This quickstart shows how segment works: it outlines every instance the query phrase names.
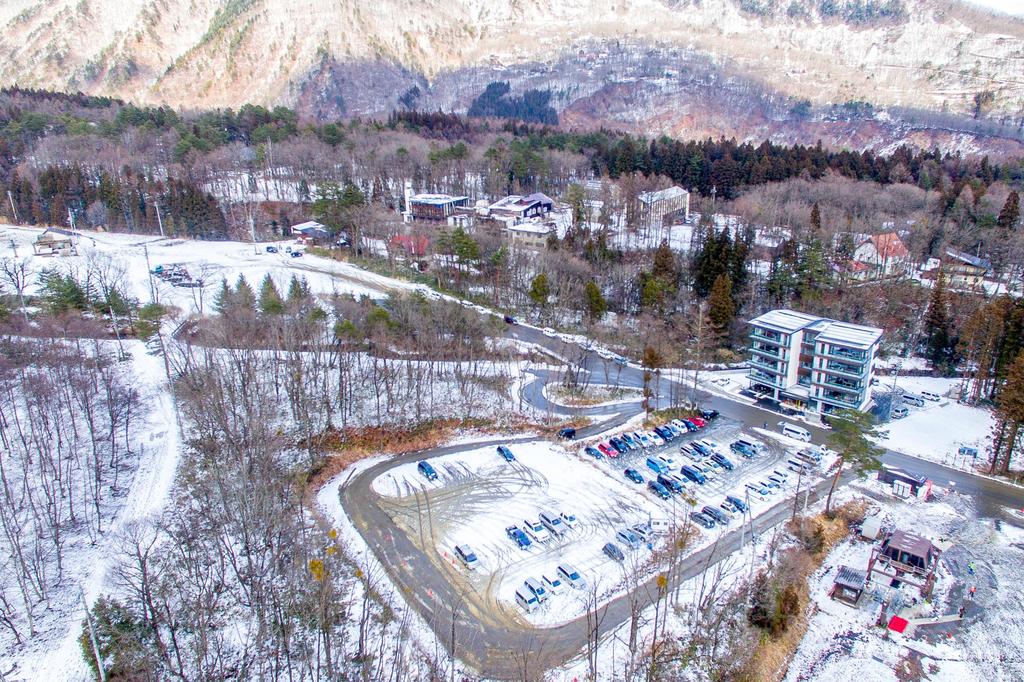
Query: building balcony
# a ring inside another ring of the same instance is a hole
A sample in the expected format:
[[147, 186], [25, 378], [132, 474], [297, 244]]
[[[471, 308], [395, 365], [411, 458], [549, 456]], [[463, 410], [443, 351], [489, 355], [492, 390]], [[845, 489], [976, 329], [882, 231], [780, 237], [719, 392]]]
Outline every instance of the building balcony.
[[784, 341], [779, 333], [769, 332], [755, 327], [750, 334], [751, 338], [760, 341], [771, 343], [777, 345], [788, 345], [788, 342]]
[[857, 379], [863, 379], [867, 374], [868, 367], [865, 365], [859, 367], [857, 366], [831, 362], [827, 362], [821, 370], [829, 373]]
[[785, 354], [784, 349], [779, 347], [765, 346], [755, 343], [750, 347], [750, 351], [757, 354], [771, 359], [775, 361], [785, 360]]
[[831, 378], [826, 378], [823, 380], [816, 382], [817, 385], [835, 389], [848, 393], [860, 395], [864, 392], [864, 385], [859, 382], [847, 382], [837, 381]]
[[761, 360], [755, 356], [749, 362], [750, 366], [773, 374], [783, 374], [786, 369], [780, 369], [778, 363], [769, 363]]
[[748, 376], [751, 381], [778, 388], [783, 388], [784, 386], [781, 377], [772, 376], [755, 370], [751, 370]]
[[861, 403], [859, 399], [841, 393], [831, 392], [826, 392], [817, 397], [821, 400], [837, 404], [843, 407], [855, 408], [859, 408]]
[[850, 362], [861, 363], [865, 362], [868, 358], [867, 353], [860, 351], [856, 351], [830, 346], [828, 350], [818, 354], [828, 357]]

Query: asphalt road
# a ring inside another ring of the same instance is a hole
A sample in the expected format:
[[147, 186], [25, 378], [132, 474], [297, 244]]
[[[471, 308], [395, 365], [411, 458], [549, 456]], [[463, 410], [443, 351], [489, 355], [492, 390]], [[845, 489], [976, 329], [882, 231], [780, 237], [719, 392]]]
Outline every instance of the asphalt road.
[[[444, 645], [485, 676], [500, 679], [538, 679], [543, 671], [581, 654], [587, 640], [587, 623], [584, 617], [553, 628], [534, 628], [521, 619], [485, 603], [474, 590], [462, 588], [460, 572], [433, 553], [425, 554], [395, 523], [371, 486], [373, 479], [399, 464], [487, 446], [535, 440], [527, 437], [444, 447], [405, 454], [376, 465], [357, 474], [340, 489], [341, 504], [407, 600], [434, 630]], [[890, 451], [885, 454], [883, 461], [931, 478], [937, 485], [948, 486], [973, 497], [983, 515], [995, 515], [1004, 507], [1024, 507], [1024, 492], [1016, 487]], [[529, 327], [517, 325], [508, 327], [507, 336], [542, 347], [555, 355], [579, 364], [591, 372], [593, 383], [615, 383], [630, 387], [643, 387], [643, 369], [614, 363]], [[566, 408], [549, 402], [543, 395], [543, 384], [558, 379], [558, 371], [537, 371], [537, 379], [522, 386], [523, 398], [539, 409], [553, 414], [586, 415], [600, 418], [599, 422], [578, 432], [581, 438], [617, 426], [640, 411], [640, 402], [585, 408]], [[738, 528], [723, 535], [717, 543], [686, 556], [672, 583], [689, 579], [738, 550], [744, 533]], [[699, 403], [749, 427], [771, 426], [785, 417], [758, 407], [698, 391]], [[761, 532], [784, 520], [793, 510], [793, 498], [783, 499], [753, 520], [754, 531]], [[608, 632], [629, 617], [630, 603], [625, 594], [605, 605], [601, 631]], [[689, 389], [662, 378], [657, 382], [661, 406], [669, 403], [670, 396], [689, 396]], [[658, 593], [652, 579], [636, 592], [644, 605], [651, 604]], [[815, 485], [812, 501], [828, 491], [828, 480]], [[807, 425], [818, 443], [826, 438], [828, 431]], [[423, 508], [429, 520], [429, 495], [420, 492]], [[454, 648], [451, 634], [454, 616]], [[853, 477], [847, 472], [844, 482]]]

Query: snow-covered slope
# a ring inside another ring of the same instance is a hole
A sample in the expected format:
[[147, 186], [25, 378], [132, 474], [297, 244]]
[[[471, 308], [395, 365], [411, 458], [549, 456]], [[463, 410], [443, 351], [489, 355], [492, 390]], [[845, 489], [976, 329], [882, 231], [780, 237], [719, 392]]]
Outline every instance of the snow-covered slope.
[[838, 13], [822, 16], [822, 4], [813, 0], [560, 0], [288, 0], [9, 0], [0, 6], [0, 81], [28, 86], [70, 89], [187, 106], [236, 106], [243, 102], [294, 103], [304, 83], [326, 63], [387, 65], [377, 78], [406, 74], [430, 83], [442, 75], [472, 68], [533, 64], [540, 81], [546, 80], [545, 67], [570, 54], [587, 61], [597, 45], [621, 45], [621, 41], [694, 51], [788, 96], [817, 102], [859, 100], [970, 112], [977, 92], [993, 91], [992, 111], [1017, 113], [1024, 98], [1024, 21], [987, 14], [959, 0], [897, 0], [858, 4], [903, 9], [894, 16], [851, 14], [851, 2], [837, 0]]

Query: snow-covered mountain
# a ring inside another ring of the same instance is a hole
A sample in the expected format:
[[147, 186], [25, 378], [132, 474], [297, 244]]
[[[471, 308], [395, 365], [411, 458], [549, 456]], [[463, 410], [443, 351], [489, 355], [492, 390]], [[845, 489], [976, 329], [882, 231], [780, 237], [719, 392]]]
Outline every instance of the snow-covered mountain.
[[[564, 121], [609, 123], [632, 129], [691, 134], [776, 134], [775, 120], [806, 123], [806, 101], [814, 106], [813, 122], [828, 120], [827, 105], [858, 102], [987, 116], [1018, 127], [1024, 106], [1024, 20], [988, 13], [960, 0], [515, 0], [8, 0], [0, 4], [0, 82], [118, 96], [138, 101], [191, 107], [236, 106], [245, 102], [297, 105], [309, 115], [378, 114], [405, 106], [464, 110], [491, 80], [511, 80], [514, 89], [549, 89]], [[747, 108], [756, 100], [764, 104], [751, 111], [718, 104], [712, 119], [702, 104], [717, 87]], [[802, 137], [799, 127], [784, 127], [780, 135]]]

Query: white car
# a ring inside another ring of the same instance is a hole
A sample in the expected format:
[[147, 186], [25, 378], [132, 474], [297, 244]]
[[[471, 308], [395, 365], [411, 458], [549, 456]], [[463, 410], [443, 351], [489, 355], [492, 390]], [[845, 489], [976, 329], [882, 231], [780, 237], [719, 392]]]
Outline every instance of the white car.
[[659, 447], [665, 445], [665, 441], [662, 437], [653, 431], [650, 431], [646, 434], [656, 447]]
[[545, 542], [550, 538], [550, 534], [546, 527], [538, 520], [524, 520], [524, 529], [531, 538], [538, 542]]
[[574, 514], [570, 514], [564, 511], [560, 512], [560, 517], [567, 527], [571, 529], [576, 527], [578, 523], [578, 519]]
[[674, 457], [669, 454], [662, 454], [657, 457], [667, 466], [671, 469], [675, 469], [679, 467], [680, 463]]
[[723, 451], [719, 443], [705, 439], [704, 439], [699, 442], [705, 446], [717, 453], [722, 453]]
[[564, 582], [575, 589], [584, 589], [588, 586], [586, 581], [575, 567], [569, 564], [560, 564], [557, 569], [557, 572]]
[[542, 581], [545, 588], [553, 594], [558, 594], [562, 592], [564, 588], [564, 584], [558, 574], [556, 573], [551, 575], [545, 574], [542, 577]]
[[557, 336], [557, 332], [553, 329], [549, 327], [545, 327], [547, 328], [542, 329], [542, 333], [547, 337], [551, 338], [555, 338]]

